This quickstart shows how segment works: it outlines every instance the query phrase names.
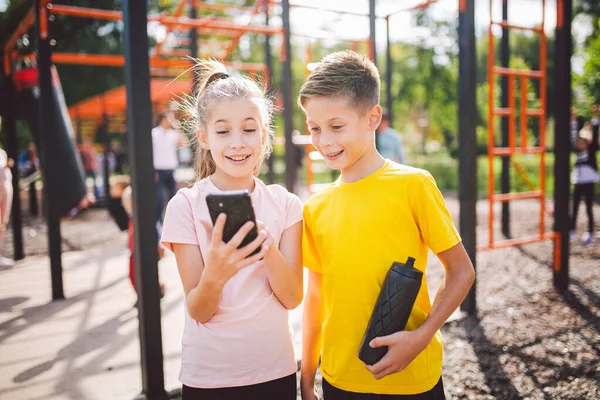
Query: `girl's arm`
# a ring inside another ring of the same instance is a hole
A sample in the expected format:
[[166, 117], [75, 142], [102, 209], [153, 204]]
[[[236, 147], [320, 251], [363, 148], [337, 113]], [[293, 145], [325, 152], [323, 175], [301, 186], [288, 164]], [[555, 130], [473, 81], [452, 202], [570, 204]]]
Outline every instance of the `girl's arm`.
[[224, 283], [203, 275], [204, 265], [199, 246], [196, 245], [173, 243], [172, 247], [175, 255], [180, 278], [182, 282], [187, 302], [187, 311], [191, 317], [201, 323], [207, 322], [214, 314], [217, 311]]
[[300, 383], [302, 396], [303, 400], [312, 400], [317, 398], [315, 394], [315, 377], [321, 350], [321, 329], [323, 318], [322, 279], [322, 275], [313, 271], [309, 271], [309, 282], [303, 309], [302, 348], [301, 379]]
[[217, 219], [212, 234], [206, 257], [207, 265], [204, 264], [199, 245], [174, 243], [171, 244], [176, 257], [177, 265], [186, 296], [188, 312], [191, 317], [201, 323], [209, 321], [218, 308], [223, 288], [227, 281], [241, 269], [250, 266], [265, 256], [267, 249], [263, 248], [260, 252], [252, 256], [249, 255], [267, 238], [264, 233], [258, 235], [256, 239], [242, 248], [238, 248], [244, 238], [253, 227], [253, 223], [249, 222], [242, 226], [229, 242], [223, 243], [222, 236], [226, 218], [225, 214], [221, 214]]
[[414, 331], [403, 331], [387, 336], [376, 338], [371, 341], [371, 347], [389, 346], [389, 351], [379, 362], [372, 366], [366, 366], [374, 375], [376, 379], [380, 379], [388, 375], [402, 370], [422, 351], [426, 348], [435, 334], [456, 309], [460, 306], [474, 282], [475, 274], [473, 266], [461, 242], [449, 249], [438, 254], [438, 257], [443, 264], [445, 269], [444, 279], [437, 293], [430, 313], [422, 325]]
[[302, 250], [301, 247], [302, 239], [302, 222], [300, 221], [284, 230], [279, 245], [279, 249], [271, 245], [268, 250], [264, 258], [264, 262], [267, 272], [270, 285], [275, 295], [286, 309], [291, 310], [295, 308], [301, 303], [303, 296]]

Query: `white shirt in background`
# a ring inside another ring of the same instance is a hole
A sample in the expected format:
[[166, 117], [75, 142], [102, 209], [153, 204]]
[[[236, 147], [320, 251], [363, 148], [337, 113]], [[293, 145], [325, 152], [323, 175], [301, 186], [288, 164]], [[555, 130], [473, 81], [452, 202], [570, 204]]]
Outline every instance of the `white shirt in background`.
[[180, 135], [176, 130], [166, 129], [160, 126], [158, 126], [152, 129], [153, 155], [153, 161], [155, 170], [175, 170], [178, 166], [178, 147]]
[[7, 165], [8, 163], [8, 158], [7, 154], [5, 150], [0, 148], [0, 185], [8, 185], [12, 186], [12, 173], [10, 169]]

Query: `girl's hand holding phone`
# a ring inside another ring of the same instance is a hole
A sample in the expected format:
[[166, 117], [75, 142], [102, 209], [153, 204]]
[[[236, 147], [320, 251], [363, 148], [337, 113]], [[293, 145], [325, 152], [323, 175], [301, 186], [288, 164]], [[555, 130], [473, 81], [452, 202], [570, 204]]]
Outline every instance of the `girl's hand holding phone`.
[[268, 250], [270, 246], [263, 246], [259, 252], [252, 256], [248, 257], [255, 249], [263, 244], [268, 237], [273, 237], [266, 230], [262, 229], [254, 240], [247, 245], [239, 249], [237, 248], [253, 227], [255, 223], [249, 221], [242, 226], [232, 238], [229, 242], [223, 242], [223, 232], [227, 214], [221, 213], [217, 219], [213, 229], [208, 251], [205, 268], [203, 273], [208, 278], [222, 285], [223, 285], [234, 275], [240, 270], [253, 264], [263, 258]]

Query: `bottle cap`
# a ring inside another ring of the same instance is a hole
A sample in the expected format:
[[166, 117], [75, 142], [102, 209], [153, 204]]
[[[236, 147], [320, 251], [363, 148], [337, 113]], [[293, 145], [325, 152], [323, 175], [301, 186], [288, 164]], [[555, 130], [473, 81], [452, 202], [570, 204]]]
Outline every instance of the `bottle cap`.
[[423, 272], [419, 271], [418, 269], [414, 268], [414, 264], [415, 260], [413, 257], [408, 257], [405, 265], [399, 262], [393, 262], [392, 269], [396, 272], [413, 279], [420, 280], [422, 279]]

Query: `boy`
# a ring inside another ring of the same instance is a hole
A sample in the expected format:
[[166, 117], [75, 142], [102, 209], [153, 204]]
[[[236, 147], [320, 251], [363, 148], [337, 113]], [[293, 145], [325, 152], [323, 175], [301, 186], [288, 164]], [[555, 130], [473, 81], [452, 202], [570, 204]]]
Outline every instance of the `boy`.
[[[327, 56], [308, 77], [301, 89], [298, 100], [305, 113], [314, 144], [331, 168], [341, 171], [341, 177], [328, 188], [309, 199], [304, 208], [305, 223], [303, 241], [304, 264], [309, 270], [309, 284], [304, 304], [301, 385], [303, 400], [317, 399], [314, 387], [315, 376], [320, 354], [324, 400], [399, 398], [437, 399], [445, 397], [441, 379], [442, 353], [440, 327], [464, 299], [474, 280], [474, 270], [434, 180], [428, 172], [384, 160], [375, 149], [375, 132], [381, 120], [382, 110], [379, 104], [379, 73], [371, 61], [350, 51], [344, 51]], [[390, 351], [373, 366], [364, 365], [358, 358], [358, 349], [385, 276], [393, 261], [404, 261], [410, 256], [416, 258], [415, 267], [424, 272], [429, 248], [435, 252], [447, 270], [444, 279], [431, 308], [425, 276], [405, 331], [375, 339], [369, 344], [373, 347], [388, 346]]]

